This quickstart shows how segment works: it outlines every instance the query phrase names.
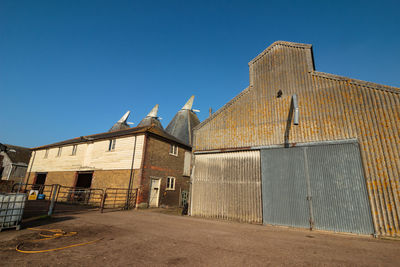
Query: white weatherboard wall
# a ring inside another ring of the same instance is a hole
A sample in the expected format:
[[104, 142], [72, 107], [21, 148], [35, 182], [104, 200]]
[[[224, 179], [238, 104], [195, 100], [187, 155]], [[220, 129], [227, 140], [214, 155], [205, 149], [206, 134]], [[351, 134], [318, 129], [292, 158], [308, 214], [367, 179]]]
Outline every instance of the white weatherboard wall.
[[[76, 155], [72, 155], [72, 151], [73, 145], [63, 146], [61, 156], [57, 157], [58, 147], [50, 148], [48, 155], [45, 159], [46, 149], [36, 151], [36, 153], [31, 172], [69, 171], [88, 170], [106, 170], [129, 169], [131, 168], [133, 152], [135, 140], [135, 136], [116, 138], [116, 143], [114, 151], [108, 151], [109, 143], [109, 139], [96, 141], [88, 143], [77, 144], [77, 148]], [[134, 165], [134, 169], [139, 169], [141, 165], [143, 151], [144, 135], [138, 135], [136, 140], [136, 144]], [[32, 163], [32, 158], [28, 170], [30, 170]]]

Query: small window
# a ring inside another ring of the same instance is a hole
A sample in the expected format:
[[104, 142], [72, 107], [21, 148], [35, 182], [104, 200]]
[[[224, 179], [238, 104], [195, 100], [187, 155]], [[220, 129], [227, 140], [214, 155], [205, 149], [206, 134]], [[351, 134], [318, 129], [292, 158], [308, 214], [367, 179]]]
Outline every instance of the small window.
[[77, 145], [73, 145], [72, 150], [72, 154], [70, 155], [76, 155], [77, 147]]
[[167, 190], [175, 190], [175, 178], [173, 177], [167, 177], [166, 191]]
[[44, 158], [47, 158], [49, 153], [49, 149], [46, 149], [45, 151]]
[[62, 147], [59, 147], [58, 150], [57, 157], [60, 157], [62, 152]]
[[169, 154], [176, 156], [178, 156], [178, 146], [174, 145], [171, 144], [170, 146], [170, 150]]
[[109, 142], [109, 146], [108, 151], [112, 151], [115, 150], [116, 139], [111, 139]]

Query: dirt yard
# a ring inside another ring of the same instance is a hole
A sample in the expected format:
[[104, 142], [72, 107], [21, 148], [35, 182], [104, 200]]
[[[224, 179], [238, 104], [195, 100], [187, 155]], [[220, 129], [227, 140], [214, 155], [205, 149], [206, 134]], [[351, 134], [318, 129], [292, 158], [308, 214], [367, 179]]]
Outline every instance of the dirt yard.
[[[116, 266], [129, 265], [134, 266], [153, 265], [228, 266], [304, 265], [377, 266], [400, 266], [400, 241], [392, 240], [378, 240], [373, 238], [299, 230], [277, 227], [270, 227], [164, 214], [159, 212], [139, 211], [121, 211], [107, 213], [91, 212], [74, 215], [57, 216], [51, 219], [37, 221], [25, 226], [46, 229], [61, 229], [67, 232], [78, 232], [74, 235], [36, 242], [29, 241], [38, 238], [39, 232], [27, 229], [19, 231], [9, 230], [0, 233], [0, 262], [2, 266], [52, 266], [56, 265], [67, 266], [101, 266], [108, 265]], [[96, 241], [89, 244], [56, 251], [36, 254], [23, 254], [15, 250], [16, 245], [22, 243], [20, 250], [44, 250], [82, 243]]]

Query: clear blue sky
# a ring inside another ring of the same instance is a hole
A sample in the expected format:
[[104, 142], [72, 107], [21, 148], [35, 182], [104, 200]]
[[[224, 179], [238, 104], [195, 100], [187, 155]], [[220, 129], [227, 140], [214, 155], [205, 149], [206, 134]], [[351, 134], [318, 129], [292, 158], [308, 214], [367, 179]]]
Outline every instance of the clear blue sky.
[[276, 40], [290, 41], [313, 44], [316, 70], [393, 86], [400, 87], [400, 1], [164, 1], [39, 1], [0, 0], [0, 142], [32, 147], [51, 143], [79, 136], [107, 131], [128, 109], [132, 111], [130, 120], [137, 125], [156, 103], [160, 105], [159, 113], [164, 127], [192, 94], [196, 95], [194, 108], [200, 109], [199, 118], [203, 121], [208, 115], [208, 108], [218, 109], [248, 86], [248, 62]]

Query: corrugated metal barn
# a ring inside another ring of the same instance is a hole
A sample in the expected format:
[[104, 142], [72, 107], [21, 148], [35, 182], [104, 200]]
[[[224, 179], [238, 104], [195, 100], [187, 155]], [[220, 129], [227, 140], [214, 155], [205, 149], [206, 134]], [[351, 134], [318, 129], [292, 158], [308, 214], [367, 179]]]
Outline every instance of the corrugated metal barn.
[[279, 41], [274, 43], [249, 63], [250, 75], [250, 86], [195, 128], [193, 149], [195, 161], [192, 182], [191, 215], [203, 216], [251, 222], [365, 234], [374, 234], [384, 236], [399, 236], [400, 192], [399, 176], [400, 172], [400, 89], [315, 71], [311, 45]]

